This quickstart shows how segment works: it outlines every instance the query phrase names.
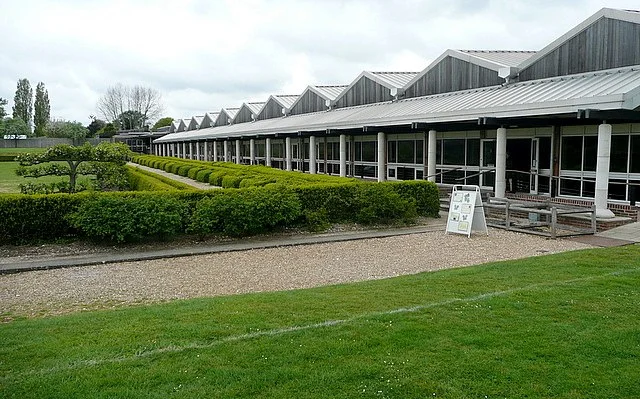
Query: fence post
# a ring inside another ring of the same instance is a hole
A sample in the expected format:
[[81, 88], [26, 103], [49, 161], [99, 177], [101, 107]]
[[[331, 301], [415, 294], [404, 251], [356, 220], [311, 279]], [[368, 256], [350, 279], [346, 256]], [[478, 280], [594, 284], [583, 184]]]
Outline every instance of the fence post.
[[507, 230], [510, 230], [510, 202], [507, 200], [506, 199], [505, 206], [506, 204], [505, 211], [505, 226]]
[[551, 215], [552, 220], [551, 223], [551, 237], [552, 239], [556, 239], [556, 234], [557, 214], [557, 209], [554, 205], [551, 209], [552, 214]]
[[597, 230], [596, 210], [596, 206], [595, 204], [592, 206], [591, 219], [591, 228], [593, 232], [593, 234], [596, 234]]

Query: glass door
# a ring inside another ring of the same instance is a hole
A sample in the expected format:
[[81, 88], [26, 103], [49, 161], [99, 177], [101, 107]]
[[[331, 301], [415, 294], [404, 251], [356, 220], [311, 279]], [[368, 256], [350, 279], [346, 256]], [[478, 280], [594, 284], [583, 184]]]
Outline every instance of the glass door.
[[480, 186], [494, 188], [495, 182], [496, 145], [496, 140], [492, 139], [481, 139], [480, 160]]
[[534, 137], [531, 141], [531, 152], [530, 183], [530, 194], [538, 194], [539, 172], [539, 139]]

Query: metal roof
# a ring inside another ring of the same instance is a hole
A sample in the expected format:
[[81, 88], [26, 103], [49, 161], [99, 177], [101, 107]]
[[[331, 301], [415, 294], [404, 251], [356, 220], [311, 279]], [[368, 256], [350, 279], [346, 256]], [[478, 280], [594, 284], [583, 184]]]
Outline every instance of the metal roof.
[[233, 119], [239, 110], [240, 108], [239, 107], [235, 108], [223, 108], [220, 113], [225, 112], [230, 119]]
[[373, 72], [365, 71], [364, 75], [377, 82], [380, 83], [389, 88], [395, 88], [399, 89], [403, 87], [419, 73], [417, 72]]
[[606, 110], [617, 109], [635, 109], [640, 106], [640, 66], [623, 68], [495, 86], [366, 105], [258, 121], [250, 123], [203, 129], [196, 131], [169, 134], [157, 140], [158, 143], [176, 141], [233, 137], [295, 133], [302, 131], [325, 131], [329, 129], [361, 128], [365, 126], [392, 126], [416, 122], [435, 123], [463, 121], [473, 121], [480, 117], [518, 117], [565, 114], [586, 108]]
[[314, 86], [309, 86], [308, 90], [311, 89], [319, 95], [327, 100], [335, 100], [349, 85], [316, 85]]
[[284, 108], [288, 109], [292, 108], [291, 107], [296, 101], [299, 97], [299, 95], [274, 95], [270, 97], [272, 97], [281, 104]]
[[257, 115], [261, 109], [265, 104], [265, 102], [250, 102], [246, 103], [243, 103], [243, 106], [245, 106], [250, 110], [252, 114]]
[[515, 51], [493, 50], [457, 50], [463, 53], [469, 54], [480, 59], [482, 59], [508, 67], [515, 67], [534, 55], [537, 51]]

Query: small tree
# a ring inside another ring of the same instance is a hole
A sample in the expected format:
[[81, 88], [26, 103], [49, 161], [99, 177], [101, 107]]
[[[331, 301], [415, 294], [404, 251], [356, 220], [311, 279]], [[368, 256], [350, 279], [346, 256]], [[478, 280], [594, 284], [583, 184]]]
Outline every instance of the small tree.
[[151, 130], [153, 131], [157, 131], [158, 129], [163, 127], [170, 126], [173, 121], [173, 118], [171, 117], [164, 117], [160, 119], [159, 119], [153, 126]]
[[50, 118], [50, 104], [49, 100], [48, 93], [43, 82], [39, 82], [36, 87], [36, 90], [34, 106], [34, 130], [36, 136], [42, 136], [45, 134], [45, 130]]
[[16, 92], [14, 97], [13, 116], [14, 119], [22, 119], [31, 131], [30, 123], [31, 124], [33, 116], [33, 91], [28, 79], [27, 78], [18, 80]]
[[8, 102], [9, 101], [1, 97], [0, 98], [0, 123], [7, 115], [5, 108]]
[[20, 155], [16, 158], [20, 165], [16, 171], [16, 175], [36, 178], [46, 176], [69, 176], [69, 192], [76, 192], [77, 175], [95, 175], [97, 170], [102, 170], [98, 164], [107, 163], [118, 166], [124, 166], [131, 153], [128, 147], [122, 143], [102, 143], [94, 147], [87, 143], [82, 146], [76, 147], [64, 144], [57, 145], [40, 154], [29, 153]]
[[88, 137], [95, 137], [99, 134], [98, 132], [105, 127], [106, 123], [106, 122], [100, 119], [93, 115], [90, 116], [91, 122], [87, 127], [88, 133]]
[[44, 132], [47, 137], [56, 138], [61, 138], [82, 139], [87, 137], [88, 133], [88, 129], [82, 125], [82, 123], [75, 121], [55, 120], [57, 121], [51, 121], [48, 123]]
[[21, 119], [17, 118], [6, 118], [0, 125], [0, 134], [14, 140], [14, 145], [17, 149], [19, 139], [22, 136], [30, 136], [31, 132], [29, 128], [25, 122]]

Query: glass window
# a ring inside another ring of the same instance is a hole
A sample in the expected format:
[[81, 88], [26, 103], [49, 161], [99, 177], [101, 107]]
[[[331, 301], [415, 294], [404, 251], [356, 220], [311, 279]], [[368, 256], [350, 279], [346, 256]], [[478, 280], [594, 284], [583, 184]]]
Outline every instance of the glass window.
[[613, 135], [611, 142], [610, 165], [610, 172], [618, 172], [627, 173], [628, 147], [629, 135]]
[[[468, 166], [479, 166], [480, 156], [480, 139], [467, 139], [467, 153], [466, 160]], [[474, 184], [473, 182], [468, 184]]]
[[415, 141], [402, 140], [397, 142], [397, 163], [415, 163]]
[[320, 160], [324, 160], [324, 155], [325, 143], [323, 142], [321, 142], [317, 144], [318, 148], [318, 159]]
[[397, 162], [396, 151], [396, 141], [389, 141], [388, 143], [388, 147], [387, 158], [389, 163], [393, 163]]
[[369, 142], [363, 142], [362, 145], [362, 161], [367, 162], [375, 162], [376, 160], [376, 152], [377, 142], [371, 141]]
[[631, 135], [631, 147], [630, 151], [631, 155], [630, 169], [630, 173], [640, 173], [640, 136], [636, 135]]
[[597, 136], [584, 136], [584, 171], [596, 171], [597, 149], [597, 140], [598, 142]]
[[626, 181], [622, 180], [610, 180], [608, 187], [608, 198], [615, 200], [626, 200]]
[[465, 161], [465, 139], [445, 139], [443, 142], [443, 164], [448, 165], [464, 165]]
[[416, 146], [416, 154], [415, 163], [420, 164], [424, 164], [425, 160], [424, 159], [424, 140], [416, 140], [415, 144]]
[[538, 154], [539, 158], [539, 162], [538, 167], [541, 169], [551, 169], [551, 137], [543, 137], [539, 139], [539, 152]]
[[580, 181], [576, 180], [560, 179], [560, 195], [580, 196], [580, 188], [581, 184]]
[[436, 164], [441, 164], [442, 162], [442, 140], [437, 140], [436, 143]]
[[[355, 142], [355, 161], [362, 161], [362, 143], [360, 142]], [[356, 169], [356, 175], [358, 175], [359, 177], [359, 175]]]
[[595, 181], [588, 180], [584, 180], [582, 186], [582, 196], [585, 197], [593, 198], [595, 195]]
[[[578, 136], [572, 137], [562, 137], [561, 162], [561, 169], [566, 170], [575, 170], [580, 171], [582, 163], [582, 137]], [[561, 195], [562, 193], [562, 183], [561, 185]], [[571, 195], [577, 195], [576, 193]]]

